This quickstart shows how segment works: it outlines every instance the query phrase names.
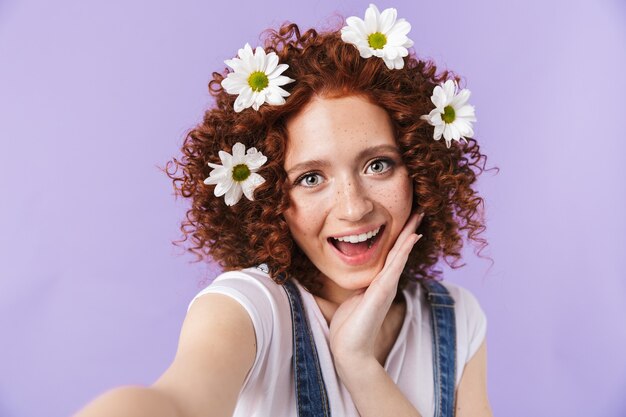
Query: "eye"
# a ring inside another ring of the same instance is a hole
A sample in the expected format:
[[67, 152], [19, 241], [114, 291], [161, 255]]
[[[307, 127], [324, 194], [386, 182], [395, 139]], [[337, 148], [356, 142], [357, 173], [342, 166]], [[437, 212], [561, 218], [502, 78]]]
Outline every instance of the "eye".
[[366, 172], [368, 173], [379, 174], [383, 173], [390, 169], [393, 163], [392, 161], [385, 159], [377, 159], [372, 162], [368, 167]]
[[320, 174], [314, 173], [308, 173], [303, 175], [296, 180], [296, 185], [301, 185], [305, 187], [314, 187], [318, 185], [322, 182], [322, 177]]

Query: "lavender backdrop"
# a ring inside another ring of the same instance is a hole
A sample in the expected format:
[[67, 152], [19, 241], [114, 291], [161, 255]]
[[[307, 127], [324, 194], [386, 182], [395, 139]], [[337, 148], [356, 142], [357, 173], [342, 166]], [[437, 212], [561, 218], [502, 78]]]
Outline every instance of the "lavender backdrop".
[[[206, 88], [210, 74], [247, 42], [257, 46], [260, 32], [288, 20], [315, 27], [333, 24], [332, 14], [362, 15], [368, 2], [319, 0], [305, 4], [283, 0], [226, 2], [81, 1], [59, 0], [54, 2], [5, 0], [0, 3], [0, 153], [2, 160], [0, 215], [0, 417], [68, 416], [104, 390], [123, 384], [151, 384], [172, 361], [188, 300], [218, 272], [208, 266], [188, 264], [191, 258], [172, 246], [187, 203], [174, 200], [170, 181], [156, 168], [178, 153], [185, 131], [199, 121], [210, 100]], [[467, 251], [467, 267], [447, 273], [447, 278], [474, 291], [488, 315], [489, 392], [495, 414], [501, 416], [583, 416], [616, 417], [626, 415], [626, 285], [621, 267], [626, 255], [626, 170], [623, 134], [626, 52], [626, 6], [617, 0], [504, 2], [496, 0], [434, 2], [399, 0], [378, 2], [379, 8], [394, 7], [413, 25], [411, 35], [418, 53], [460, 73], [472, 91], [479, 121], [475, 134], [500, 174], [486, 173], [479, 186], [487, 200], [488, 237], [494, 266]]]

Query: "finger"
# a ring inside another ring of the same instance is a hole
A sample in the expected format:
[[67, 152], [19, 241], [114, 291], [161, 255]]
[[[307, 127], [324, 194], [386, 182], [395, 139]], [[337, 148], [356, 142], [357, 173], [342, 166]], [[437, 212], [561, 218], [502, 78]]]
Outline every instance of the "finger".
[[409, 237], [414, 233], [422, 219], [423, 219], [424, 213], [415, 213], [411, 216], [410, 216], [407, 222], [401, 231], [392, 248], [387, 256], [387, 261], [393, 260], [397, 254], [398, 250]]
[[[383, 269], [372, 282], [368, 289], [369, 293], [380, 291], [372, 289], [377, 287], [385, 294], [385, 299], [386, 307], [389, 308], [396, 294], [398, 283], [402, 272], [406, 264], [409, 255], [413, 247], [422, 237], [422, 235], [411, 234], [409, 237], [398, 250], [397, 254], [393, 259], [389, 260]], [[367, 301], [372, 303], [375, 301]]]
[[386, 268], [385, 274], [389, 275], [400, 278], [399, 277], [405, 266], [409, 255], [412, 249], [417, 242], [422, 238], [422, 234], [416, 235], [418, 234], [413, 233], [404, 241], [402, 245], [398, 250], [396, 254], [393, 258], [389, 260], [389, 264]]
[[394, 285], [396, 284], [400, 274], [404, 268], [409, 255], [414, 245], [423, 236], [414, 234], [416, 233], [411, 233], [407, 238], [402, 241], [398, 240], [394, 248], [395, 249], [393, 254], [390, 252], [381, 271], [378, 276], [382, 279], [386, 280], [385, 276], [389, 275], [391, 276], [390, 280], [394, 281]]

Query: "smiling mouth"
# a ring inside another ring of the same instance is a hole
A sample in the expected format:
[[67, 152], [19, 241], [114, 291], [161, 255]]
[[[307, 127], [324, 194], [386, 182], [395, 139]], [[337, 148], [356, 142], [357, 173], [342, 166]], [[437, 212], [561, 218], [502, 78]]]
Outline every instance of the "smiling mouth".
[[384, 224], [378, 232], [378, 233], [370, 238], [360, 242], [354, 242], [339, 240], [335, 238], [328, 238], [329, 243], [333, 245], [336, 249], [344, 255], [350, 257], [361, 255], [368, 251], [379, 240], [383, 233], [384, 229]]

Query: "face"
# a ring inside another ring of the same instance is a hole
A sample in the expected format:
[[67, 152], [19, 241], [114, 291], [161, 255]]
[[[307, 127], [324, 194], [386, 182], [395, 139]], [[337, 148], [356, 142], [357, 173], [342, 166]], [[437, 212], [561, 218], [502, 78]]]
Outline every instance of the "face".
[[324, 284], [323, 296], [328, 299], [340, 297], [358, 289], [367, 287], [383, 266], [387, 255], [411, 213], [413, 190], [412, 184], [396, 143], [390, 118], [384, 109], [371, 103], [365, 98], [355, 95], [338, 98], [315, 98], [299, 113], [287, 122], [288, 141], [285, 167], [291, 187], [290, 191], [291, 207], [283, 214], [295, 241], [321, 273], [320, 278]]

